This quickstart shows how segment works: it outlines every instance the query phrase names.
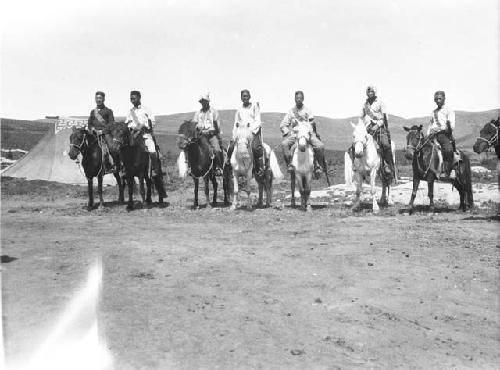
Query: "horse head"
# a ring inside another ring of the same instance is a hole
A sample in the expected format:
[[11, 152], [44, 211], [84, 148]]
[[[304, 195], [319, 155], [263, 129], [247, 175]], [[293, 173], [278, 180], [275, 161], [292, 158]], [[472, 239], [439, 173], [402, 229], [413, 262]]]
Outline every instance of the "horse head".
[[367, 146], [369, 138], [369, 135], [366, 129], [364, 122], [359, 118], [357, 124], [351, 122], [351, 126], [352, 126], [354, 130], [352, 136], [353, 142], [352, 140], [352, 145], [354, 148], [354, 153], [355, 157], [359, 158], [364, 155], [364, 151]]
[[473, 151], [479, 154], [489, 149], [492, 145], [496, 145], [500, 142], [499, 139], [499, 135], [500, 117], [495, 121], [493, 118], [490, 122], [486, 123], [480, 131], [480, 135], [473, 146]]
[[177, 143], [178, 147], [182, 150], [186, 149], [186, 148], [191, 142], [195, 141], [198, 137], [197, 128], [196, 130], [197, 123], [193, 121], [189, 120], [185, 120], [181, 125], [178, 130], [178, 134]]
[[407, 134], [406, 138], [407, 144], [405, 148], [405, 157], [409, 160], [413, 159], [414, 154], [424, 138], [424, 135], [422, 131], [423, 126], [422, 124], [418, 126], [414, 125], [411, 127], [403, 127]]
[[237, 154], [239, 158], [243, 159], [247, 159], [251, 158], [251, 145], [253, 137], [252, 132], [249, 127], [244, 125], [241, 125], [236, 128], [235, 139], [235, 149]]
[[70, 149], [68, 154], [71, 160], [75, 160], [79, 153], [83, 153], [86, 149], [88, 145], [88, 138], [90, 134], [85, 128], [77, 128], [73, 127], [72, 132], [70, 136]]
[[130, 132], [127, 125], [123, 122], [121, 123], [115, 123], [111, 129], [111, 134], [113, 138], [113, 146], [116, 151], [118, 151], [129, 144], [130, 142]]
[[299, 122], [295, 127], [294, 129], [297, 140], [297, 146], [300, 151], [303, 152], [306, 150], [307, 145], [310, 141], [311, 136], [313, 131], [312, 125], [308, 122], [303, 121], [305, 122]]

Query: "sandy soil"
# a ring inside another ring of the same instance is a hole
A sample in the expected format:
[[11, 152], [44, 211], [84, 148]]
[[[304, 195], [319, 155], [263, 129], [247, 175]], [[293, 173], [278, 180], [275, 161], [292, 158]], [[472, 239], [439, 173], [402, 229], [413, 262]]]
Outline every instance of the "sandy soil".
[[[472, 213], [461, 213], [439, 201], [436, 214], [427, 214], [424, 205], [415, 216], [407, 216], [400, 204], [372, 216], [368, 203], [360, 213], [355, 214], [339, 200], [325, 207], [320, 201], [310, 214], [288, 207], [284, 192], [276, 191], [282, 207], [231, 212], [226, 208], [191, 210], [192, 192], [190, 184], [170, 189], [169, 207], [140, 208], [128, 214], [123, 205], [108, 203], [106, 208], [88, 213], [85, 209], [85, 189], [74, 187], [3, 181], [1, 238], [2, 254], [16, 259], [2, 265], [4, 342], [7, 364], [18, 364], [36, 349], [82, 282], [96, 257], [101, 259], [103, 267], [102, 290], [97, 312], [99, 328], [116, 369], [143, 368], [205, 369], [268, 368], [304, 369], [397, 368], [433, 369], [454, 368], [493, 369], [500, 365], [499, 270], [498, 204], [485, 204]], [[115, 189], [107, 189], [106, 200], [115, 199]]]

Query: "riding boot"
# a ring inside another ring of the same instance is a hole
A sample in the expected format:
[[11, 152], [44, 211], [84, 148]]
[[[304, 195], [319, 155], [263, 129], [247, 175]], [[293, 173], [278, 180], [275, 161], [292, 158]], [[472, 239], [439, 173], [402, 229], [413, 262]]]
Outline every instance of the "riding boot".
[[223, 165], [224, 161], [223, 158], [223, 154], [221, 150], [220, 152], [215, 155], [215, 164], [214, 162], [215, 168], [215, 175], [218, 176], [222, 176], [223, 174]]
[[285, 154], [284, 156], [285, 162], [287, 166], [287, 171], [291, 173], [292, 171], [293, 173], [294, 169], [292, 162], [292, 155], [290, 154]]

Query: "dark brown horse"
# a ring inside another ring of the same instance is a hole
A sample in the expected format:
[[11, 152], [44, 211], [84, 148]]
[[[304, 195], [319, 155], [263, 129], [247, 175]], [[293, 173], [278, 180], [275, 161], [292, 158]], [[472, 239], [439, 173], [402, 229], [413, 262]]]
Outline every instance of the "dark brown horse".
[[[412, 160], [413, 174], [413, 189], [410, 201], [410, 215], [414, 210], [414, 202], [420, 181], [425, 180], [428, 184], [428, 195], [430, 202], [430, 211], [434, 213], [434, 203], [433, 199], [434, 181], [437, 180], [437, 174], [439, 171], [439, 156], [437, 147], [429, 137], [425, 137], [422, 131], [423, 125], [417, 126], [415, 125], [410, 128], [404, 126], [404, 130], [408, 132], [406, 137], [407, 143], [405, 150], [405, 157]], [[466, 211], [468, 207], [473, 209], [473, 198], [471, 176], [470, 160], [464, 153], [460, 151], [460, 161], [456, 168], [456, 178], [452, 181], [452, 185], [458, 190], [460, 197], [460, 209]]]
[[492, 119], [490, 122], [486, 123], [480, 131], [480, 135], [473, 146], [473, 151], [479, 154], [488, 150], [493, 146], [497, 155], [498, 159], [500, 159], [500, 140], [499, 136], [500, 122], [500, 117], [496, 120]]
[[[112, 130], [112, 134], [115, 148], [119, 149], [120, 154], [120, 158], [123, 164], [125, 172], [125, 176], [128, 186], [128, 196], [127, 210], [130, 211], [133, 209], [133, 191], [134, 177], [138, 177], [142, 202], [151, 203], [151, 198], [152, 184], [154, 184], [158, 194], [160, 204], [162, 203], [166, 194], [161, 176], [161, 168], [155, 168], [156, 176], [152, 176], [152, 170], [150, 164], [150, 159], [149, 154], [146, 150], [142, 135], [133, 136], [126, 124], [122, 123], [116, 123]], [[146, 182], [146, 191], [143, 183]], [[157, 166], [161, 167], [158, 161]]]
[[[205, 194], [207, 208], [211, 207], [209, 195], [209, 181], [212, 181], [213, 193], [212, 205], [217, 206], [217, 193], [218, 185], [214, 170], [214, 158], [211, 158], [210, 152], [210, 146], [207, 137], [199, 133], [196, 127], [197, 123], [192, 121], [187, 120], [182, 123], [178, 131], [178, 145], [180, 149], [185, 151], [188, 157], [188, 160], [195, 186], [194, 191], [194, 207], [197, 208], [199, 207], [198, 199], [199, 179], [202, 178], [205, 184]], [[228, 205], [229, 181], [229, 174], [231, 173], [225, 164], [223, 171], [224, 205]]]
[[[99, 145], [97, 137], [84, 128], [73, 128], [73, 132], [70, 136], [70, 145], [69, 156], [72, 160], [76, 159], [80, 152], [82, 155], [82, 164], [88, 183], [88, 204], [87, 208], [89, 211], [93, 209], [94, 202], [93, 193], [93, 178], [97, 176], [98, 183], [99, 208], [103, 208], [104, 204], [102, 194], [102, 187], [103, 177], [105, 173], [102, 158], [102, 150]], [[113, 155], [116, 166], [116, 171], [114, 174], [119, 190], [119, 202], [124, 202], [124, 186], [119, 174], [120, 170], [120, 163], [117, 151], [113, 152], [111, 146], [108, 144], [111, 154]]]

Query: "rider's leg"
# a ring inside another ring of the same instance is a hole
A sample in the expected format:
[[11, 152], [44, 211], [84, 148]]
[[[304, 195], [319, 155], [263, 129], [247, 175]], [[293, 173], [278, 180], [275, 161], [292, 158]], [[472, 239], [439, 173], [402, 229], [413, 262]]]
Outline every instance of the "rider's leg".
[[379, 137], [379, 142], [380, 150], [383, 160], [386, 162], [390, 169], [392, 175], [394, 176], [395, 172], [394, 163], [392, 154], [392, 150], [390, 140], [390, 136], [385, 128], [381, 128], [380, 134]]
[[231, 157], [234, 151], [235, 142], [232, 140], [231, 140], [228, 146], [227, 152], [227, 156], [226, 163], [229, 164], [230, 164]]
[[288, 171], [293, 171], [293, 167], [291, 163], [292, 158], [291, 147], [294, 145], [295, 141], [295, 137], [289, 134], [285, 136], [281, 144], [283, 152], [284, 159], [288, 167]]
[[223, 162], [223, 153], [220, 147], [218, 137], [215, 135], [209, 138], [209, 142], [211, 147], [212, 147], [214, 153], [215, 159], [216, 174], [219, 175], [222, 173], [221, 168], [222, 170]]
[[253, 135], [252, 145], [251, 146], [253, 154], [255, 166], [255, 170], [261, 175], [262, 174], [265, 167], [265, 163], [262, 142], [261, 133], [260, 129], [257, 133]]
[[317, 138], [316, 134], [312, 134], [310, 140], [311, 145], [313, 149], [319, 168], [316, 169], [320, 171], [321, 173], [321, 169], [325, 170], [323, 166], [325, 162], [324, 153], [324, 144]]
[[443, 158], [445, 175], [449, 177], [454, 177], [454, 173], [452, 173], [453, 155], [453, 147], [451, 142], [447, 135], [443, 132], [441, 132], [436, 135], [436, 138], [439, 143], [440, 144]]

